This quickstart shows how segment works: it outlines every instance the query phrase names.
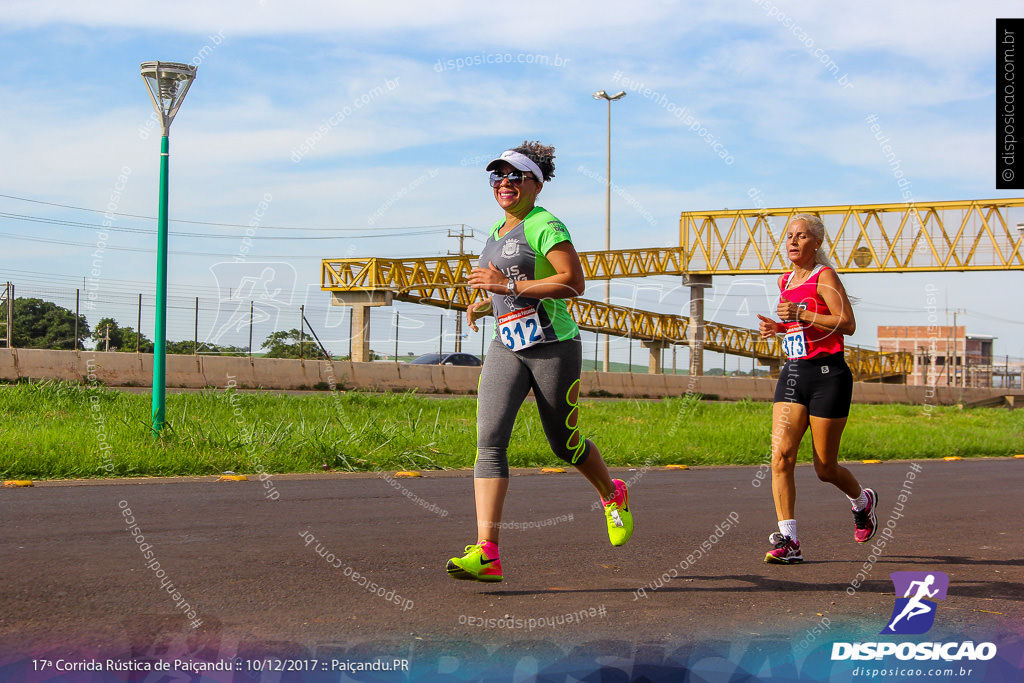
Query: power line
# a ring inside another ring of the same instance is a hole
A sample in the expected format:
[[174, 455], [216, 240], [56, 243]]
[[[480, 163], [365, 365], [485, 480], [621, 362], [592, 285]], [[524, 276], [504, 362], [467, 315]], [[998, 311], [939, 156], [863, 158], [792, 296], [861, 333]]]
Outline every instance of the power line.
[[[0, 212], [0, 218], [29, 222], [87, 229], [95, 231], [132, 233], [148, 235], [156, 235], [156, 229], [136, 228], [110, 225], [85, 223], [74, 221]], [[412, 229], [405, 232], [390, 232], [384, 236], [380, 234], [311, 236], [271, 235], [256, 235], [246, 236], [251, 240], [322, 240], [387, 238], [433, 234], [441, 232], [439, 228], [429, 229]], [[170, 236], [209, 239], [240, 239], [240, 235], [169, 231]]]
[[980, 313], [968, 310], [963, 313], [969, 316], [974, 317], [1019, 325], [1024, 325], [1024, 321], [1018, 320], [1014, 320], [991, 315]]
[[[169, 222], [220, 227], [245, 228], [257, 227], [261, 230], [306, 231], [347, 232], [365, 230], [365, 227], [355, 228], [304, 228], [284, 226], [272, 226], [243, 224], [175, 219], [169, 219]], [[155, 221], [156, 217], [94, 209], [32, 199], [10, 195], [0, 194], [0, 198], [4, 198], [44, 205], [102, 214], [106, 216], [120, 216]], [[394, 230], [427, 230], [435, 231], [445, 228], [453, 227], [460, 224], [440, 224], [438, 225], [390, 227], [374, 227], [375, 230], [389, 231]], [[101, 226], [108, 230], [109, 226]]]
[[[20, 235], [14, 235], [7, 233], [0, 233], [0, 237], [5, 237], [10, 239], [55, 244], [66, 246], [84, 247], [90, 249], [96, 249], [97, 245], [93, 243], [72, 242], [70, 241], [37, 237], [31, 237]], [[156, 252], [155, 248], [150, 249], [144, 248], [120, 247], [108, 245], [102, 249], [109, 250], [125, 251], [152, 254]], [[196, 252], [175, 250], [174, 254], [197, 256], [229, 257], [232, 254], [226, 253]]]

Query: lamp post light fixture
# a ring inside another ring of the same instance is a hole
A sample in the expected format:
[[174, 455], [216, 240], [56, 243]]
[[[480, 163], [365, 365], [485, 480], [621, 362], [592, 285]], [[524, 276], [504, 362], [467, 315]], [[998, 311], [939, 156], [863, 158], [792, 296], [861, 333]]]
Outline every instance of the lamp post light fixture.
[[[622, 91], [610, 96], [604, 89], [593, 93], [594, 99], [607, 101], [607, 152], [606, 175], [606, 214], [605, 251], [611, 250], [610, 239], [610, 205], [611, 183], [610, 177], [611, 167], [611, 102], [625, 97], [626, 93]], [[605, 343], [603, 357], [603, 372], [609, 372], [610, 350], [610, 336], [605, 334]], [[610, 278], [605, 283], [605, 303], [610, 305]]]
[[142, 63], [140, 69], [155, 110], [160, 117], [162, 134], [161, 145], [158, 223], [157, 264], [152, 401], [152, 429], [154, 436], [158, 435], [165, 422], [166, 336], [167, 251], [168, 223], [167, 213], [169, 138], [169, 128], [196, 74], [197, 66], [168, 62], [153, 61]]

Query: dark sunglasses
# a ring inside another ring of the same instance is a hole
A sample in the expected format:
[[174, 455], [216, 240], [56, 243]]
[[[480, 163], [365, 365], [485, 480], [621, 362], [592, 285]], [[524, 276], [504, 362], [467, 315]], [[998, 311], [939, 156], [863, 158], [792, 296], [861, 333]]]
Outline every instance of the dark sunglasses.
[[532, 178], [532, 175], [528, 176], [522, 171], [514, 170], [505, 174], [501, 174], [496, 172], [490, 172], [489, 183], [492, 188], [496, 188], [501, 184], [502, 180], [507, 178], [511, 185], [515, 187], [519, 187], [525, 178]]

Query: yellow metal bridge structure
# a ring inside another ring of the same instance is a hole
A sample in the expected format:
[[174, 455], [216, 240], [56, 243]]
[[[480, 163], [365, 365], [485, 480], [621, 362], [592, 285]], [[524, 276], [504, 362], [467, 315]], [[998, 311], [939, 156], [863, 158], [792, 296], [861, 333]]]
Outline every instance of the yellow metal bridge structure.
[[[691, 291], [689, 316], [658, 313], [578, 298], [568, 302], [580, 329], [639, 340], [651, 350], [651, 372], [660, 371], [660, 350], [675, 344], [756, 359], [775, 368], [784, 357], [778, 339], [761, 340], [758, 331], [703, 320], [703, 290], [712, 285], [712, 275], [769, 275], [789, 270], [782, 243], [790, 217], [801, 212], [818, 215], [826, 225], [826, 247], [838, 273], [1003, 270], [1024, 270], [1024, 198], [939, 202], [682, 212], [680, 220], [680, 247], [583, 252], [579, 254], [588, 281], [653, 276], [680, 276]], [[465, 285], [477, 255], [396, 259], [378, 258], [322, 259], [320, 289], [331, 292], [335, 304], [354, 307], [353, 360], [369, 359], [369, 307], [390, 304], [393, 299], [462, 311], [482, 294]], [[896, 381], [912, 371], [913, 357], [908, 353], [884, 353], [848, 345], [846, 356], [857, 380]], [[690, 373], [702, 374], [701, 353], [691, 353]]]

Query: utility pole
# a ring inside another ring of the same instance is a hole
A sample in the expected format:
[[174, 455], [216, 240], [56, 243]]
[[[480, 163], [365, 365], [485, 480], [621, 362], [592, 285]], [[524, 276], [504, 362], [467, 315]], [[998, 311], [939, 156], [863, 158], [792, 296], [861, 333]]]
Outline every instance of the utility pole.
[[[448, 255], [456, 255], [461, 257], [465, 255], [464, 244], [464, 239], [475, 236], [472, 229], [466, 234], [466, 224], [460, 224], [460, 229], [459, 233], [453, 233], [451, 229], [448, 229], [448, 237], [456, 237], [459, 241], [459, 251], [456, 253], [449, 250]], [[455, 352], [461, 352], [462, 326], [462, 314], [456, 315], [455, 342]]]
[[956, 372], [959, 358], [957, 330], [957, 318], [958, 310], [953, 310], [953, 327], [952, 331], [953, 347], [954, 360], [953, 363], [953, 382], [954, 386], [958, 385]]
[[7, 348], [12, 348], [13, 340], [13, 316], [14, 294], [14, 285], [9, 281], [4, 284], [4, 292], [2, 297], [0, 297], [0, 303], [7, 303], [6, 309], [5, 336]]
[[[610, 207], [611, 183], [611, 103], [626, 96], [624, 90], [610, 96], [604, 89], [593, 93], [593, 98], [597, 100], [605, 100], [607, 104], [607, 145], [605, 182], [606, 186], [606, 207], [605, 246], [606, 258], [612, 258], [607, 253], [611, 248], [610, 238], [611, 234]], [[611, 336], [606, 334], [602, 370], [606, 373], [610, 371], [610, 340]], [[606, 305], [610, 304], [610, 268], [605, 285], [605, 296], [604, 301]]]
[[947, 327], [948, 325], [950, 312], [952, 312], [953, 324], [946, 340], [946, 386], [966, 386], [966, 329], [964, 335], [964, 355], [963, 364], [960, 368], [961, 374], [958, 381], [957, 368], [960, 360], [959, 341], [957, 330], [957, 316], [961, 313], [967, 313], [967, 309], [957, 308], [950, 311], [948, 304], [948, 292], [947, 290], [945, 308]]

